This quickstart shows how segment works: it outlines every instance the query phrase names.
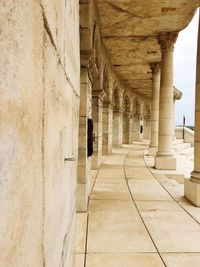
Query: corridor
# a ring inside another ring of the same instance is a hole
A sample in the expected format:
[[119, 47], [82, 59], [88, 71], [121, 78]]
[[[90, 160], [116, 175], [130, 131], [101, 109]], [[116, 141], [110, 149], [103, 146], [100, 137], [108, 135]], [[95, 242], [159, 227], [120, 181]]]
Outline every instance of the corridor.
[[157, 267], [166, 266], [173, 267], [177, 266], [186, 267], [195, 267], [200, 266], [200, 210], [189, 203], [183, 196], [183, 182], [175, 176], [176, 180], [171, 179], [174, 174], [167, 174], [157, 171], [150, 167], [153, 158], [146, 155], [147, 144], [143, 143], [134, 143], [136, 144], [123, 146], [122, 148], [114, 149], [111, 155], [105, 157], [98, 171], [93, 171], [93, 188], [90, 196], [88, 213], [77, 213], [76, 267]]

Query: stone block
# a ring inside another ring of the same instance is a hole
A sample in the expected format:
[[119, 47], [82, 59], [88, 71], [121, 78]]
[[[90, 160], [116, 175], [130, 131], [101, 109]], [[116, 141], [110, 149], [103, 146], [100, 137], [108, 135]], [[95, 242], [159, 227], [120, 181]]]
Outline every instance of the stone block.
[[172, 157], [156, 156], [155, 159], [155, 167], [156, 169], [165, 170], [176, 170], [176, 157], [175, 159], [172, 155]]
[[190, 179], [186, 179], [185, 177], [184, 184], [184, 194], [187, 199], [196, 206], [199, 207], [200, 207], [200, 184], [196, 183]]
[[43, 207], [44, 193], [43, 187], [44, 185], [42, 167], [43, 160], [42, 156], [43, 132], [43, 95], [44, 91], [42, 78], [43, 68], [43, 21], [41, 9], [39, 1], [29, 0], [17, 1], [1, 1], [0, 8], [0, 30], [1, 34], [0, 41], [1, 60], [0, 73], [0, 104], [1, 108], [0, 123], [0, 179], [1, 183], [0, 190], [1, 199], [0, 212], [1, 216], [0, 231], [0, 266], [18, 266], [22, 267], [29, 266], [35, 266], [39, 267], [44, 266], [41, 243], [43, 242], [43, 225], [44, 211]]
[[91, 29], [87, 28], [81, 28], [80, 31], [81, 48], [81, 50], [85, 50], [87, 51], [91, 49], [92, 49], [91, 34]]
[[85, 184], [77, 184], [77, 195], [76, 204], [76, 208], [78, 212], [82, 212], [87, 211], [88, 203], [88, 190], [87, 183], [83, 183]]

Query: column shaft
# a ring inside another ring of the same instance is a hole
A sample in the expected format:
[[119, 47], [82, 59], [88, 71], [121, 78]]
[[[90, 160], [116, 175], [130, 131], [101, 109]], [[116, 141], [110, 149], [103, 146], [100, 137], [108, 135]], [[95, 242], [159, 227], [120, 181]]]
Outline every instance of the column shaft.
[[196, 79], [196, 86], [195, 107], [195, 135], [194, 140], [195, 138], [194, 149], [194, 170], [191, 175], [191, 179], [185, 179], [185, 195], [194, 205], [199, 206], [200, 206], [200, 18], [199, 20], [199, 24], [198, 43], [197, 58]]
[[173, 120], [173, 99], [174, 95], [173, 82], [173, 48], [175, 41], [177, 37], [177, 33], [163, 33], [159, 38], [159, 43], [161, 46], [162, 57], [161, 68], [161, 83], [160, 90], [159, 113], [159, 135], [158, 150], [157, 155], [155, 159], [155, 167], [158, 169], [176, 169], [176, 160], [173, 156], [173, 132], [172, 128]]
[[160, 67], [158, 63], [157, 64], [153, 64], [151, 65], [152, 73], [152, 91], [151, 110], [151, 135], [149, 151], [149, 155], [156, 155], [156, 154], [158, 150], [158, 139], [159, 119], [159, 107], [160, 87]]

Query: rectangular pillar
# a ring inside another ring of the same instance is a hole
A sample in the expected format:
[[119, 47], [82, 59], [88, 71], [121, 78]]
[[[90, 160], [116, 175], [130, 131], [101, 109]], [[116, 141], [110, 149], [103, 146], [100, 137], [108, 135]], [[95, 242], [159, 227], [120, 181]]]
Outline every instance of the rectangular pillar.
[[78, 157], [77, 180], [77, 194], [76, 203], [77, 211], [82, 212], [87, 210], [88, 202], [88, 198], [90, 193], [91, 185], [91, 179], [90, 175], [91, 165], [91, 157], [87, 157], [87, 122], [91, 115], [91, 85], [88, 77], [87, 68], [81, 68], [81, 78], [80, 99], [79, 122], [79, 138]]
[[103, 124], [102, 126], [103, 118], [103, 91], [101, 90], [97, 90], [99, 91], [93, 91], [92, 94], [92, 117], [93, 121], [95, 138], [93, 146], [94, 152], [92, 158], [92, 169], [98, 169], [100, 166], [102, 158], [102, 130]]
[[122, 146], [123, 129], [123, 112], [119, 110], [114, 110], [113, 113], [113, 131], [112, 135], [113, 141], [112, 139], [113, 143], [113, 146], [119, 147]]
[[113, 113], [112, 106], [109, 104], [104, 104], [103, 107], [103, 147], [102, 149], [103, 155], [109, 155], [111, 153], [112, 149], [112, 135], [113, 127], [112, 125], [113, 121]]

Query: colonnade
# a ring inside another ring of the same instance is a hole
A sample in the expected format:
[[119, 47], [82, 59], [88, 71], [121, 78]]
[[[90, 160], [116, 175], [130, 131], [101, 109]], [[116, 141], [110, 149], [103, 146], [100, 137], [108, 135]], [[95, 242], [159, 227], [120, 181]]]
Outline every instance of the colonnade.
[[[111, 84], [108, 88], [97, 89], [99, 85], [98, 79], [92, 79], [90, 74], [86, 68], [82, 68], [81, 92], [79, 129], [79, 154], [78, 169], [77, 192], [77, 211], [87, 211], [88, 200], [92, 186], [91, 170], [98, 170], [102, 161], [104, 155], [109, 155], [112, 151], [112, 147], [120, 147], [124, 144], [130, 144], [134, 141], [141, 141], [145, 138], [149, 138], [150, 128], [150, 103], [134, 95], [129, 94], [120, 88], [115, 87]], [[87, 135], [89, 130], [88, 125], [88, 119], [91, 119], [93, 123], [93, 134], [92, 139], [93, 147], [93, 151], [92, 155], [88, 155], [88, 145], [89, 141]], [[141, 126], [143, 129], [141, 132]]]
[[[151, 111], [151, 136], [149, 150], [149, 155], [155, 156], [155, 168], [163, 170], [176, 170], [176, 159], [173, 152], [173, 142], [175, 138], [174, 128], [175, 104], [175, 100], [180, 99], [182, 95], [173, 85], [173, 53], [174, 47], [178, 34], [176, 31], [171, 33], [163, 33], [159, 35], [158, 40], [161, 50], [161, 63], [152, 63], [150, 67], [152, 71], [152, 88]], [[191, 174], [191, 179], [185, 179], [184, 190], [185, 197], [196, 206], [200, 206], [200, 31], [199, 29], [198, 40], [197, 62], [196, 75], [196, 85], [195, 118], [195, 131], [194, 154], [194, 170]]]
[[[87, 202], [91, 186], [91, 169], [97, 170], [102, 162], [103, 155], [107, 155], [111, 153], [113, 147], [120, 147], [123, 143], [130, 144], [134, 141], [141, 141], [144, 139], [150, 139], [149, 154], [155, 157], [155, 169], [176, 170], [176, 159], [173, 153], [173, 142], [175, 138], [174, 129], [174, 112], [175, 100], [180, 99], [174, 94], [173, 73], [173, 54], [174, 46], [179, 32], [164, 32], [158, 35], [158, 44], [160, 45], [161, 57], [161, 62], [152, 62], [150, 66], [152, 73], [152, 95], [151, 100], [145, 98], [124, 87], [112, 71], [112, 69], [106, 59], [103, 48], [101, 44], [100, 32], [97, 24], [91, 28], [95, 30], [90, 32], [90, 24], [88, 19], [87, 24], [87, 28], [81, 28], [82, 37], [81, 42], [81, 66], [87, 74], [81, 75], [80, 117], [79, 128], [79, 148], [77, 210], [82, 211], [87, 210]], [[199, 83], [200, 77], [200, 48], [198, 48], [197, 81], [196, 92], [195, 149], [195, 167], [190, 180], [185, 182], [185, 195], [189, 199], [196, 205], [200, 205], [200, 127], [198, 124], [200, 117], [200, 102], [199, 91], [200, 87]], [[93, 119], [93, 155], [88, 157], [87, 150], [87, 146], [88, 118]], [[93, 42], [88, 42], [88, 40], [93, 40]]]

